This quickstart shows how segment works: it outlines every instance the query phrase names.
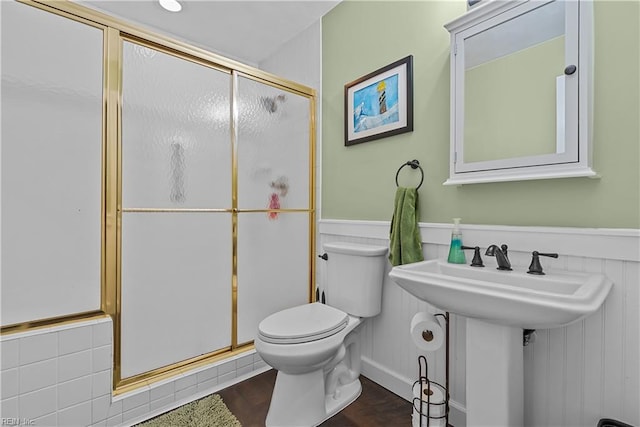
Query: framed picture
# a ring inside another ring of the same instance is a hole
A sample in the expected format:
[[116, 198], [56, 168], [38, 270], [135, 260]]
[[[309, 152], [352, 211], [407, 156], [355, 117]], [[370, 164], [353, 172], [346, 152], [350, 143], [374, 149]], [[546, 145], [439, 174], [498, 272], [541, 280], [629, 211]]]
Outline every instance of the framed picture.
[[413, 131], [413, 80], [412, 63], [413, 57], [410, 55], [345, 85], [344, 91], [345, 95], [345, 145], [348, 146], [403, 133]]

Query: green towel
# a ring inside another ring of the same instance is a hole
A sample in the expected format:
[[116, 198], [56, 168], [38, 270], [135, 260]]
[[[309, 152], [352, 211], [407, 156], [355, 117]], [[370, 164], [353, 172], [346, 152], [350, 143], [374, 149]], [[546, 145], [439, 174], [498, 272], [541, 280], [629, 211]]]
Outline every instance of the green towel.
[[410, 188], [398, 187], [395, 198], [394, 211], [391, 223], [390, 236], [390, 252], [389, 256], [392, 266], [417, 262], [424, 260], [422, 249], [420, 232], [417, 219], [418, 193], [416, 188]]

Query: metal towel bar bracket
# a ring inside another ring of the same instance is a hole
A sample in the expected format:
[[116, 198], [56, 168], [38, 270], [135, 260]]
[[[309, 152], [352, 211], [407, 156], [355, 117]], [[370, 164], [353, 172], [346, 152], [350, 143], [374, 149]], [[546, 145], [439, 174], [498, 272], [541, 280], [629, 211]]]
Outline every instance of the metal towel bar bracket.
[[398, 177], [400, 172], [402, 168], [406, 166], [410, 166], [413, 169], [418, 169], [419, 167], [421, 174], [421, 178], [420, 182], [416, 188], [416, 190], [420, 188], [424, 180], [424, 172], [418, 160], [414, 159], [415, 160], [408, 161], [401, 166], [398, 170], [396, 174], [395, 180], [397, 188], [399, 186], [398, 181]]

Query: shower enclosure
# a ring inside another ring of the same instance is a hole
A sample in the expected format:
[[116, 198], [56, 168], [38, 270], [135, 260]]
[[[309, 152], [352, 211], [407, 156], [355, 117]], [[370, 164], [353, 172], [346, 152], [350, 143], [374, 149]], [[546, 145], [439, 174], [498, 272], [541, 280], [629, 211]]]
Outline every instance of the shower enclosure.
[[[114, 389], [119, 393], [188, 368], [250, 349], [259, 320], [276, 311], [313, 300], [314, 280], [315, 210], [314, 185], [316, 95], [314, 90], [175, 40], [147, 31], [70, 2], [23, 1], [12, 6], [25, 21], [15, 28], [28, 28], [37, 33], [43, 27], [35, 19], [50, 16], [63, 26], [92, 34], [82, 38], [85, 49], [68, 54], [90, 64], [101, 87], [95, 88], [94, 121], [70, 120], [57, 122], [72, 138], [74, 130], [87, 129], [92, 139], [79, 135], [76, 143], [57, 146], [66, 150], [60, 154], [42, 133], [32, 139], [44, 149], [95, 167], [93, 173], [80, 175], [79, 187], [88, 192], [82, 201], [92, 208], [81, 224], [92, 231], [92, 238], [79, 241], [78, 256], [91, 260], [80, 271], [95, 278], [70, 287], [61, 280], [43, 287], [45, 277], [34, 276], [28, 289], [18, 282], [3, 302], [11, 306], [13, 294], [25, 301], [41, 287], [50, 291], [38, 305], [59, 307], [46, 316], [60, 320], [77, 318], [80, 313], [107, 312], [114, 320]], [[80, 118], [87, 109], [78, 104], [70, 108], [66, 98], [48, 97], [46, 114]], [[33, 149], [3, 132], [3, 151], [25, 159]], [[13, 326], [28, 328], [30, 322], [43, 320], [36, 315], [17, 317]], [[63, 304], [65, 295], [86, 291], [87, 296], [78, 304]], [[65, 173], [59, 162], [44, 162], [38, 173], [46, 174], [47, 168]], [[40, 110], [19, 104], [10, 111], [26, 115]], [[63, 260], [47, 272], [74, 268]], [[12, 178], [21, 179], [19, 163]], [[76, 45], [59, 42], [67, 51]], [[31, 102], [29, 97], [16, 94], [25, 103]], [[5, 280], [2, 291], [13, 287]], [[30, 52], [45, 55], [45, 49]]]
[[251, 344], [259, 321], [277, 310], [309, 301], [313, 217], [311, 111], [310, 98], [281, 85], [273, 85], [249, 75], [176, 54], [138, 40], [124, 38], [122, 46], [122, 165], [121, 322], [121, 377], [130, 378], [204, 355], [213, 355]]

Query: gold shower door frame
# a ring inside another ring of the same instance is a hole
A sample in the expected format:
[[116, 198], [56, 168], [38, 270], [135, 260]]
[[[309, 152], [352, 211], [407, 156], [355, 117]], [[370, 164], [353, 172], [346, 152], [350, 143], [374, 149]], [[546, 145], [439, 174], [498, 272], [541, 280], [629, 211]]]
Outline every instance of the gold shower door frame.
[[[101, 261], [101, 311], [112, 318], [114, 327], [113, 348], [113, 394], [120, 394], [242, 352], [253, 348], [253, 342], [237, 343], [238, 247], [238, 214], [250, 212], [308, 213], [309, 252], [308, 301], [314, 301], [315, 277], [315, 176], [316, 90], [179, 41], [144, 29], [69, 1], [51, 0], [16, 0], [23, 3], [102, 29], [104, 34], [103, 43], [103, 137], [102, 208], [101, 231], [102, 238]], [[121, 378], [121, 254], [122, 212], [223, 212], [231, 214], [232, 239], [231, 293], [232, 297], [231, 324], [231, 345], [221, 349], [127, 378]], [[124, 40], [151, 48], [178, 58], [228, 73], [231, 77], [231, 101], [230, 110], [232, 167], [231, 188], [231, 209], [167, 209], [137, 208], [122, 209], [122, 86], [123, 44]], [[238, 160], [237, 156], [238, 116], [237, 80], [239, 76], [244, 77], [309, 99], [309, 209], [238, 209]], [[87, 314], [81, 313], [67, 316], [37, 325], [55, 324], [86, 318]], [[17, 329], [28, 329], [30, 325], [18, 325]]]

